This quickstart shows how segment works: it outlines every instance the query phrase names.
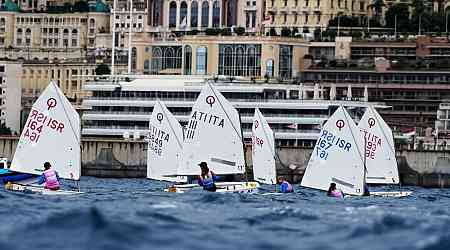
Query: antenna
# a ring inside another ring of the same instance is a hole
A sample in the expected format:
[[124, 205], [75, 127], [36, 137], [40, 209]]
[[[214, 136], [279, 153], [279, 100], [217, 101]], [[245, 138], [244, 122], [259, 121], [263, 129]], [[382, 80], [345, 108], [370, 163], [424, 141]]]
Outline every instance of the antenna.
[[129, 31], [129, 35], [128, 52], [128, 74], [131, 74], [131, 70], [132, 66], [131, 64], [132, 56], [132, 31], [133, 15], [132, 17], [133, 11], [133, 0], [130, 0], [130, 13], [129, 11], [130, 18], [129, 25], [130, 23]]
[[114, 64], [115, 62], [115, 42], [116, 38], [115, 29], [116, 9], [116, 0], [114, 0], [113, 3], [113, 8], [112, 12], [113, 16], [112, 31], [112, 51], [111, 58], [112, 56], [111, 63], [111, 75], [114, 76], [115, 72]]

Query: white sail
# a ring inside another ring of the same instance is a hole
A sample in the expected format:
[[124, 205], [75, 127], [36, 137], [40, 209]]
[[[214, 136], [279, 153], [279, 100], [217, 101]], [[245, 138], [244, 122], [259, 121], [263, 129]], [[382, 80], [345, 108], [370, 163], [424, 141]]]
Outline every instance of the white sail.
[[275, 149], [274, 134], [267, 121], [258, 108], [256, 107], [253, 121], [252, 132], [252, 158], [254, 178], [258, 182], [266, 184], [276, 184], [276, 177], [275, 154]]
[[238, 112], [213, 85], [207, 83], [202, 89], [193, 107], [189, 121], [186, 128], [184, 145], [183, 146], [183, 160], [178, 171], [178, 175], [197, 175], [200, 173], [199, 162], [207, 162], [209, 168], [217, 174], [227, 174], [244, 173], [245, 169], [245, 163], [240, 120]]
[[163, 103], [158, 100], [153, 109], [149, 124], [147, 160], [147, 178], [166, 181], [180, 181], [175, 177], [168, 177], [169, 174], [175, 176], [177, 173], [178, 166], [181, 160], [183, 137], [182, 127], [177, 120]]
[[80, 180], [81, 170], [80, 143], [80, 120], [79, 115], [55, 83], [51, 82], [33, 105], [24, 127], [11, 164], [11, 170], [23, 173], [38, 174], [42, 174], [43, 170], [43, 166], [45, 162], [50, 162], [52, 166], [58, 173], [61, 178], [76, 180]]
[[366, 144], [366, 167], [367, 171], [366, 178], [366, 183], [383, 184], [399, 184], [399, 177], [397, 163], [395, 155], [395, 149], [392, 131], [379, 114], [374, 108], [370, 106], [367, 109], [358, 125], [363, 138], [363, 145]]
[[307, 167], [301, 183], [302, 186], [323, 190], [328, 190], [330, 183], [334, 182], [345, 194], [358, 195], [363, 195], [364, 177], [363, 146], [363, 138], [359, 135], [359, 131], [348, 113], [343, 107], [339, 107], [324, 125], [321, 131], [315, 147], [312, 153]]

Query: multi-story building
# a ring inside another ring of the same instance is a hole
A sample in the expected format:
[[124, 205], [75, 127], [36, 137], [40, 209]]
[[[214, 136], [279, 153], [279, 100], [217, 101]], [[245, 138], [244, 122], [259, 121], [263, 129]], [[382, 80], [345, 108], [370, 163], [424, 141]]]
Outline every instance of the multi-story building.
[[21, 82], [20, 80], [22, 72], [22, 67], [21, 63], [14, 62], [8, 61], [0, 61], [0, 123], [9, 128], [10, 128], [13, 133], [19, 133], [20, 131], [21, 98]]
[[185, 36], [175, 40], [164, 40], [148, 37], [139, 41], [134, 41], [133, 45], [137, 50], [137, 72], [147, 74], [204, 75], [220, 75], [258, 79], [265, 78], [293, 79], [303, 67], [303, 58], [307, 51], [307, 43], [299, 39], [279, 37], [229, 36], [198, 36]]
[[265, 3], [265, 16], [264, 29], [266, 33], [271, 28], [275, 28], [279, 30], [283, 27], [293, 28], [297, 28], [299, 32], [308, 33], [312, 32], [316, 29], [322, 29], [327, 27], [330, 20], [339, 15], [355, 16], [365, 20], [367, 13], [367, 8], [370, 3], [368, 0], [309, 0], [267, 0]]
[[60, 56], [66, 53], [63, 57], [80, 58], [87, 52], [87, 48], [95, 48], [95, 36], [99, 33], [109, 33], [109, 10], [98, 1], [98, 7], [93, 12], [79, 13], [62, 13], [58, 14], [27, 12], [20, 12], [11, 6], [0, 13], [0, 50], [11, 59], [16, 59], [19, 57], [23, 57], [27, 59], [37, 58], [42, 59], [51, 53], [59, 53]]

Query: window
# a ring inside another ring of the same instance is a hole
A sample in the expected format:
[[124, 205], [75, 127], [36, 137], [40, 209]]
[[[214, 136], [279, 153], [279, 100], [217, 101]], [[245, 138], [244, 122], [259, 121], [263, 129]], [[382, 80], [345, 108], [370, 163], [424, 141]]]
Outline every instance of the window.
[[270, 59], [266, 61], [266, 76], [269, 77], [273, 77], [273, 61], [274, 63], [273, 59]]
[[200, 75], [206, 75], [207, 71], [207, 48], [202, 46], [203, 47], [198, 47], [196, 51], [196, 57], [197, 61], [196, 68], [196, 73]]
[[152, 48], [152, 61], [151, 66], [152, 64], [151, 73], [154, 74], [160, 74], [162, 70], [171, 69], [181, 69], [182, 59], [182, 46], [158, 46]]
[[176, 21], [177, 9], [177, 5], [175, 1], [171, 1], [169, 7], [169, 27], [176, 27]]
[[187, 16], [187, 10], [188, 6], [187, 6], [186, 2], [182, 1], [184, 2], [181, 2], [180, 7], [180, 26], [185, 27], [187, 26], [187, 21], [188, 23]]
[[201, 26], [204, 27], [208, 27], [209, 19], [209, 5], [208, 1], [204, 1], [202, 4], [202, 11]]
[[213, 27], [219, 27], [220, 23], [220, 8], [219, 1], [214, 1], [213, 6], [213, 23], [212, 22]]
[[279, 75], [281, 78], [288, 79], [292, 77], [292, 46], [288, 45], [280, 45], [280, 49], [279, 58], [280, 62], [279, 63]]
[[193, 1], [191, 4], [191, 27], [197, 27], [198, 25], [198, 5], [197, 1]]
[[192, 51], [191, 46], [187, 45], [184, 50], [184, 74], [187, 75], [191, 75], [192, 73]]
[[261, 69], [260, 65], [261, 55], [261, 45], [243, 44], [228, 44], [224, 45], [219, 45], [219, 75], [236, 76], [260, 76]]
[[147, 59], [145, 60], [144, 61], [144, 74], [149, 74], [150, 72], [150, 63], [148, 59]]

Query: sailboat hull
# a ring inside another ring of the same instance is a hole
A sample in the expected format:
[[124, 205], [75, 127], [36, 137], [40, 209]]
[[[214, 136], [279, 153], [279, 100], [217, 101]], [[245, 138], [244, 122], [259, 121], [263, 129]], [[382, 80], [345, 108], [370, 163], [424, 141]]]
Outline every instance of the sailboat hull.
[[9, 183], [5, 185], [5, 189], [9, 191], [20, 192], [35, 194], [50, 195], [73, 195], [82, 194], [83, 192], [64, 190], [53, 190], [45, 189], [44, 187], [40, 186], [29, 185], [14, 183]]
[[[259, 187], [259, 183], [255, 182], [220, 182], [216, 183], [217, 188], [216, 192], [219, 193], [255, 193], [257, 192]], [[197, 184], [184, 184], [180, 185], [174, 185], [164, 190], [164, 191], [168, 192], [177, 193], [182, 193], [189, 192], [195, 190], [203, 190], [203, 188]]]
[[410, 191], [396, 191], [392, 192], [370, 192], [371, 197], [372, 196], [379, 197], [396, 197], [398, 198], [410, 196], [413, 193]]

